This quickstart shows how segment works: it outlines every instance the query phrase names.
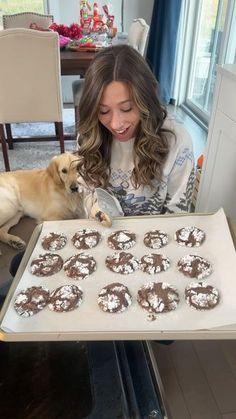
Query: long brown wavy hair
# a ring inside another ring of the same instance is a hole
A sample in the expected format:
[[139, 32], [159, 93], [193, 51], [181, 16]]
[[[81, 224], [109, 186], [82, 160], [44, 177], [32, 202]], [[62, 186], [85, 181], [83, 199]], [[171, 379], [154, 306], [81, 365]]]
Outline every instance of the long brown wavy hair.
[[117, 45], [106, 48], [97, 54], [86, 73], [83, 91], [79, 106], [78, 138], [80, 162], [78, 166], [78, 171], [88, 186], [106, 188], [109, 184], [112, 135], [99, 121], [98, 116], [99, 106], [103, 92], [106, 86], [113, 81], [121, 81], [127, 83], [130, 89], [130, 95], [140, 112], [140, 121], [137, 135], [135, 139], [133, 152], [134, 164], [131, 180], [135, 187], [142, 185], [151, 185], [154, 179], [161, 180], [162, 176], [163, 165], [169, 152], [168, 142], [166, 136], [167, 130], [163, 128], [163, 123], [166, 116], [166, 109], [161, 105], [158, 95], [158, 83], [145, 60], [134, 48], [127, 45]]

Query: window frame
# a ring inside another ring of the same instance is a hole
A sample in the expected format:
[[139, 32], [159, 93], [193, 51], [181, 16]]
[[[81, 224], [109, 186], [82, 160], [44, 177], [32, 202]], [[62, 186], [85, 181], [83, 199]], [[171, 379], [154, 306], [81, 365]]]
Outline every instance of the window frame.
[[[173, 85], [173, 95], [175, 104], [180, 106], [196, 120], [203, 128], [207, 129], [210, 117], [210, 113], [204, 112], [193, 103], [188, 100], [187, 96], [193, 75], [192, 70], [192, 57], [196, 50], [196, 45], [199, 26], [200, 21], [199, 20], [202, 2], [208, 0], [183, 0], [182, 4], [180, 28], [178, 37], [179, 47], [177, 52], [175, 77]], [[235, 29], [236, 21], [236, 0], [232, 1], [228, 0], [224, 29], [223, 30], [221, 46], [219, 56], [219, 64], [236, 62], [236, 33]]]

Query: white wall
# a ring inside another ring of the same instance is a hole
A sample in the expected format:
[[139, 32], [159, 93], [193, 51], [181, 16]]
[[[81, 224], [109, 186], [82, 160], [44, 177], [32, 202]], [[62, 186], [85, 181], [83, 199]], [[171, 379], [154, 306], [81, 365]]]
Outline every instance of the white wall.
[[[55, 22], [60, 23], [70, 24], [78, 21], [79, 17], [80, 0], [48, 0], [49, 8], [49, 13], [53, 14]], [[153, 6], [154, 0], [124, 0], [124, 31], [127, 31], [131, 23], [134, 18], [144, 18], [149, 25], [151, 20]], [[105, 0], [97, 0], [100, 9], [102, 12], [102, 6], [106, 4], [110, 4], [115, 17], [114, 23], [120, 32], [121, 28], [121, 10], [122, 0], [112, 0], [108, 2]], [[92, 7], [93, 1], [88, 2]]]
[[[53, 14], [55, 23], [62, 23], [69, 25], [72, 23], [79, 23], [79, 16], [80, 0], [48, 0], [49, 9], [49, 13]], [[134, 18], [144, 18], [150, 26], [154, 0], [124, 0], [124, 31], [127, 32], [131, 23]], [[102, 12], [102, 6], [106, 4], [110, 4], [115, 17], [114, 26], [117, 27], [118, 31], [121, 31], [121, 8], [122, 0], [114, 0], [110, 1], [102, 0], [97, 0], [98, 6]], [[72, 81], [79, 78], [75, 76], [63, 76], [62, 81], [63, 99], [64, 103], [73, 103], [72, 88]], [[93, 1], [89, 1], [89, 5], [93, 6]]]
[[[155, 0], [124, 0], [124, 31], [126, 31], [127, 32], [129, 27], [131, 23], [134, 18], [143, 18], [150, 26], [151, 20], [154, 1]], [[115, 0], [114, 0], [113, 3], [117, 1]]]

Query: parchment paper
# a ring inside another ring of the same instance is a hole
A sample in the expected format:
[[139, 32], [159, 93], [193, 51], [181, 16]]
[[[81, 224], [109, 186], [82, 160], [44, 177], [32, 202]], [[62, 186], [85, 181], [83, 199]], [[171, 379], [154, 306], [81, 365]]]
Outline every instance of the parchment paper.
[[[114, 340], [116, 332], [140, 332], [140, 339], [145, 332], [195, 330], [216, 328], [236, 323], [236, 255], [224, 212], [221, 208], [215, 215], [194, 215], [177, 217], [147, 217], [125, 218], [114, 220], [112, 228], [104, 228], [94, 221], [86, 220], [77, 220], [45, 222], [37, 243], [5, 313], [1, 326], [4, 331], [11, 332], [71, 332], [82, 332], [86, 331], [92, 333], [95, 339], [99, 339], [103, 332], [110, 332]], [[31, 274], [28, 267], [32, 259], [44, 251], [41, 245], [41, 239], [47, 232], [64, 232], [68, 238], [68, 242], [65, 248], [57, 252], [65, 260], [72, 255], [79, 252], [71, 242], [71, 237], [79, 228], [96, 228], [102, 235], [102, 240], [97, 247], [86, 251], [94, 256], [97, 262], [97, 271], [82, 281], [73, 280], [67, 277], [63, 270], [53, 276], [40, 278]], [[170, 258], [171, 266], [166, 272], [150, 275], [140, 271], [127, 275], [123, 275], [110, 272], [105, 266], [105, 257], [114, 251], [108, 247], [106, 240], [107, 236], [117, 229], [129, 229], [137, 234], [137, 244], [129, 251], [138, 258], [153, 251], [164, 254]], [[84, 301], [78, 309], [67, 313], [55, 313], [46, 308], [37, 314], [29, 318], [22, 318], [15, 311], [13, 305], [15, 296], [20, 290], [33, 285], [44, 286], [52, 290], [64, 284], [77, 284], [81, 286], [84, 292]], [[220, 304], [210, 311], [198, 311], [188, 306], [184, 298], [184, 289], [191, 280], [178, 271], [176, 265], [179, 259], [186, 254], [197, 254], [209, 260], [213, 266], [213, 273], [205, 280], [219, 289], [220, 295]], [[137, 291], [141, 285], [152, 281], [162, 281], [167, 282], [178, 289], [180, 296], [180, 303], [175, 311], [158, 314], [156, 320], [151, 322], [147, 320], [148, 313], [139, 306], [136, 300]], [[120, 282], [128, 286], [133, 298], [133, 303], [124, 313], [116, 314], [103, 312], [97, 305], [97, 296], [102, 287], [113, 282]], [[204, 230], [206, 234], [206, 241], [199, 248], [188, 248], [178, 245], [173, 238], [176, 230], [185, 226], [195, 226]], [[144, 233], [151, 229], [162, 229], [169, 235], [169, 244], [158, 250], [148, 249], [143, 243]]]

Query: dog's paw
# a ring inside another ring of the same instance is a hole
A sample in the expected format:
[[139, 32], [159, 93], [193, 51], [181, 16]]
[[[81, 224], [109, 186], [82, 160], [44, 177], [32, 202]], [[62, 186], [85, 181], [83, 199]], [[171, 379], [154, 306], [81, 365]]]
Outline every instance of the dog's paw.
[[21, 239], [15, 240], [14, 241], [13, 239], [9, 241], [9, 245], [15, 249], [20, 250], [24, 250], [26, 246], [26, 243], [22, 240]]
[[112, 222], [108, 215], [103, 212], [99, 210], [95, 213], [95, 219], [99, 221], [103, 226], [107, 227], [111, 227], [112, 223]]

